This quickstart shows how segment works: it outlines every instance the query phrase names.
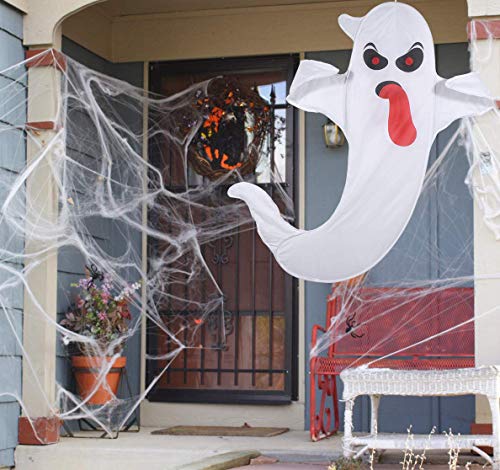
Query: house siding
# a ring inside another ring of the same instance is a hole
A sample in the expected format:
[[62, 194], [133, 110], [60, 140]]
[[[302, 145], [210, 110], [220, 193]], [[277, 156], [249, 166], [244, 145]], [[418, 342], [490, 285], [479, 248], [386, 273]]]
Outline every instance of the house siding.
[[[121, 79], [139, 87], [143, 85], [143, 63], [114, 64], [100, 57], [67, 38], [63, 37], [62, 50], [68, 56], [82, 64], [107, 75]], [[141, 236], [140, 232], [121, 227], [119, 222], [99, 217], [90, 217], [87, 222], [86, 228], [96, 242], [105, 252], [118, 256], [123, 253], [129, 241], [135, 253], [141, 253]], [[84, 274], [85, 265], [87, 261], [75, 247], [63, 247], [58, 254], [58, 294], [57, 303], [58, 319], [61, 319], [73, 300], [73, 293], [70, 284], [78, 281]], [[140, 331], [128, 341], [124, 352], [127, 357], [127, 371], [133, 395], [138, 395], [140, 388]], [[67, 350], [59, 340], [57, 346], [57, 360], [56, 375], [58, 384], [74, 392], [75, 386]], [[131, 282], [137, 281], [137, 277], [128, 276], [126, 272], [120, 274]], [[89, 117], [82, 113], [79, 119], [83, 122]], [[68, 151], [76, 153], [71, 147], [71, 141], [68, 141]], [[127, 122], [126, 110], [121, 117]], [[139, 312], [131, 312], [136, 317]], [[127, 239], [123, 238], [125, 234], [129, 235]], [[136, 129], [137, 133], [142, 129]]]
[[[447, 168], [446, 180], [447, 190], [453, 193], [455, 206], [461, 208], [461, 224], [463, 240], [451, 240], [447, 237], [446, 224], [450, 223], [446, 205], [439, 198], [439, 192], [417, 205], [415, 214], [398, 243], [384, 259], [370, 272], [369, 281], [372, 285], [382, 285], [389, 279], [403, 278], [407, 280], [435, 279], [444, 271], [448, 262], [461, 254], [464, 260], [460, 272], [455, 272], [452, 276], [469, 275], [473, 274], [473, 259], [472, 246], [466, 243], [473, 231], [473, 207], [469, 192], [464, 183], [468, 162], [464, 150], [461, 155], [455, 155], [451, 166]], [[311, 229], [323, 223], [331, 214], [340, 200], [345, 182], [348, 149], [347, 145], [335, 150], [325, 148], [322, 133], [325, 116], [306, 112], [306, 204], [305, 208], [306, 228]], [[470, 424], [474, 419], [474, 397], [468, 396], [449, 398], [386, 397], [382, 400], [379, 411], [379, 429], [383, 432], [404, 432], [410, 424], [415, 433], [428, 433], [435, 424], [439, 433], [452, 428], [454, 433], [468, 433]], [[469, 56], [466, 44], [436, 45], [436, 60], [438, 73], [445, 78], [469, 72]], [[310, 343], [312, 325], [319, 323], [323, 325], [325, 321], [326, 298], [330, 291], [330, 285], [307, 282], [305, 288], [306, 344]], [[307, 59], [319, 60], [333, 64], [343, 71], [347, 68], [351, 51], [308, 53]], [[368, 398], [364, 397], [357, 401], [354, 421], [355, 429], [369, 431], [370, 410]], [[438, 135], [431, 152], [430, 163], [434, 162], [449, 141], [458, 124], [454, 123]], [[429, 250], [420, 250], [414, 241], [419, 240], [421, 248], [430, 242], [430, 237], [435, 237], [440, 248], [439, 258], [424, 254]], [[410, 250], [417, 253], [410, 269], [402, 265], [398, 254]], [[306, 428], [309, 424], [309, 388], [306, 384]], [[463, 246], [470, 246], [470, 253], [460, 253]], [[307, 354], [305, 367], [309, 370], [309, 356]], [[344, 407], [341, 402], [341, 416]]]
[[[17, 444], [18, 419], [20, 414], [20, 407], [16, 397], [21, 397], [22, 371], [21, 349], [16, 339], [16, 335], [22, 339], [23, 305], [23, 293], [21, 287], [7, 293], [7, 298], [3, 297], [2, 301], [6, 303], [6, 311], [0, 310], [0, 380], [2, 391], [8, 393], [0, 397], [0, 467], [9, 467], [14, 465], [14, 450]], [[0, 0], [0, 71], [24, 60], [24, 50], [22, 42], [23, 18], [20, 12]], [[24, 166], [26, 158], [26, 142], [22, 130], [9, 130], [0, 133], [0, 180], [14, 179]], [[8, 74], [0, 76], [0, 90], [6, 86], [15, 87], [16, 91], [9, 100], [9, 107], [15, 108], [15, 112], [6, 112], [0, 104], [0, 115], [7, 124], [24, 124], [26, 120], [25, 92], [26, 84], [22, 78], [13, 86], [14, 76]], [[0, 222], [0, 246], [20, 253], [23, 248], [23, 240], [11, 232], [4, 222]], [[0, 284], [9, 280], [10, 274], [0, 268]], [[10, 268], [21, 269], [23, 265], [10, 261], [1, 260]], [[4, 201], [6, 194], [5, 188], [0, 188], [0, 205]], [[6, 98], [0, 93], [0, 103]]]

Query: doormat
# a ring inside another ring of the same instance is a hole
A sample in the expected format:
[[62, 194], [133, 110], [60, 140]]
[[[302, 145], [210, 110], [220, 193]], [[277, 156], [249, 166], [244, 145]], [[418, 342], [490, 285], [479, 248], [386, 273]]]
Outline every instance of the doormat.
[[242, 427], [226, 426], [175, 426], [164, 429], [152, 431], [152, 434], [157, 435], [195, 436], [229, 436], [252, 437], [271, 437], [282, 434], [290, 430], [289, 428], [271, 427], [251, 427], [245, 423]]

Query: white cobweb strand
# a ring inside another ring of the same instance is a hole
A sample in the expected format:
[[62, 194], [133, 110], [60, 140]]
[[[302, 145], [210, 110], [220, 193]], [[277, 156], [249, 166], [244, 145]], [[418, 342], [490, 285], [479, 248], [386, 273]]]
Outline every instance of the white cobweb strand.
[[[483, 214], [483, 220], [486, 226], [494, 233], [496, 240], [500, 240], [500, 160], [498, 138], [498, 133], [500, 125], [500, 113], [497, 109], [490, 113], [477, 119], [476, 123], [469, 121], [465, 121], [466, 129], [465, 135], [470, 137], [466, 140], [468, 156], [471, 168], [466, 182], [471, 190], [474, 200]], [[475, 67], [480, 67], [487, 70], [489, 64], [499, 59], [494, 55], [497, 48], [494, 43], [494, 36], [489, 22], [478, 20], [470, 22], [470, 35], [472, 39], [470, 43], [471, 64]], [[478, 40], [478, 28], [484, 31], [488, 39]], [[495, 100], [500, 103], [498, 95]]]

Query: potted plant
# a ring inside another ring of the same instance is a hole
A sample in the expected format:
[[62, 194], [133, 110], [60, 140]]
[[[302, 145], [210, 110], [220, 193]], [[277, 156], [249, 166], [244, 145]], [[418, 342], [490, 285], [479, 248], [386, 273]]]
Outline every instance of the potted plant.
[[[64, 328], [89, 339], [74, 342], [70, 350], [72, 365], [76, 381], [78, 394], [91, 405], [104, 405], [116, 396], [122, 371], [126, 364], [126, 357], [120, 356], [129, 327], [131, 316], [129, 308], [129, 304], [131, 297], [140, 286], [138, 282], [126, 287], [114, 295], [110, 275], [103, 275], [93, 265], [91, 270], [87, 270], [88, 276], [71, 286], [79, 289], [75, 302], [69, 309], [61, 323]], [[107, 371], [106, 378], [102, 381], [102, 374]]]

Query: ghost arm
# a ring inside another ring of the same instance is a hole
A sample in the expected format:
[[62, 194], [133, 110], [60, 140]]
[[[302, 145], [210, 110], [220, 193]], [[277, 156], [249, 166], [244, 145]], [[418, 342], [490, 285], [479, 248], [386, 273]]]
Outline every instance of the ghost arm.
[[300, 64], [292, 84], [290, 90], [287, 100], [290, 104], [306, 111], [324, 114], [345, 131], [345, 90], [346, 76], [338, 73], [338, 69], [333, 66], [322, 62], [310, 60], [303, 60]]
[[476, 73], [471, 73], [463, 75], [457, 76], [447, 80], [443, 79], [436, 84], [436, 103], [435, 130], [436, 134], [445, 128], [457, 119], [465, 117], [483, 114], [491, 109], [495, 109], [495, 102], [492, 98], [487, 88]]

